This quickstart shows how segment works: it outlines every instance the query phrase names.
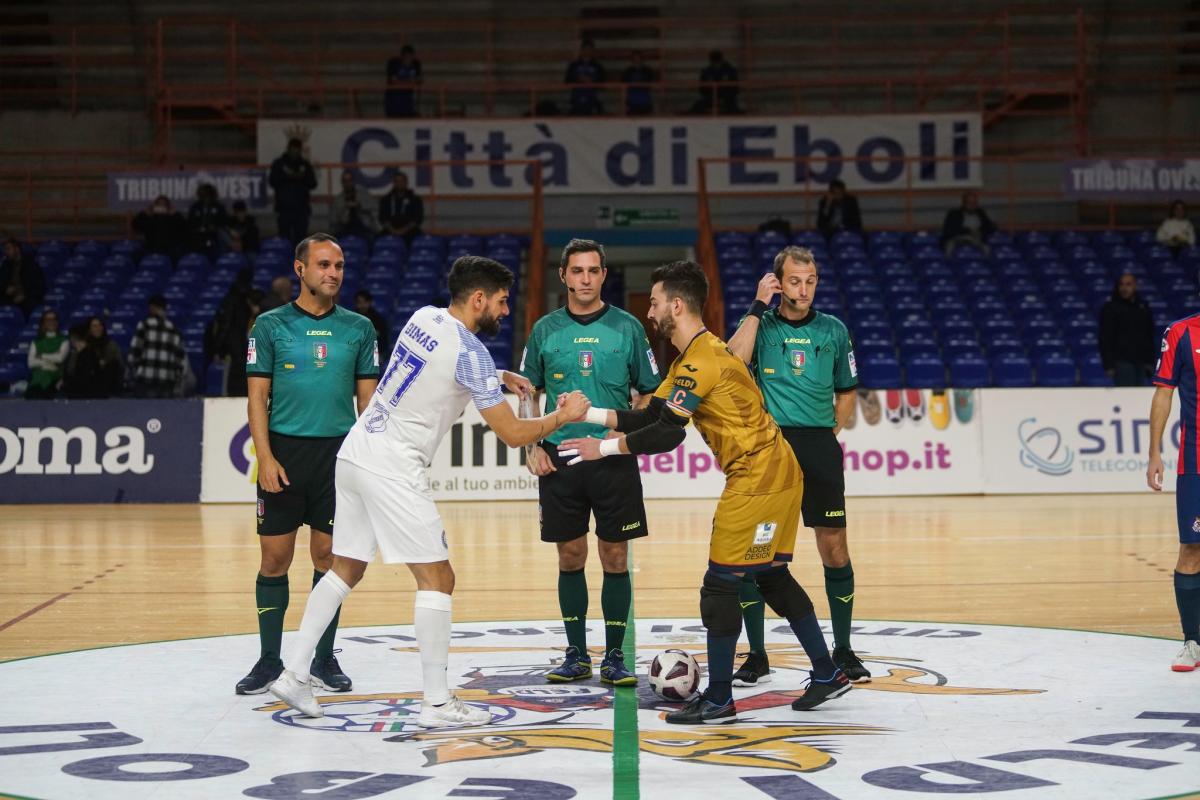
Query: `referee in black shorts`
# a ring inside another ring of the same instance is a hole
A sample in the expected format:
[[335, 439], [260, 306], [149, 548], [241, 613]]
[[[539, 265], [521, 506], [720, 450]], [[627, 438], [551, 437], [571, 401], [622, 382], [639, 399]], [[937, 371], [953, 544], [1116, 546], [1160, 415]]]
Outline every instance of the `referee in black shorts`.
[[[648, 534], [640, 474], [636, 456], [620, 455], [567, 468], [555, 445], [565, 439], [583, 437], [606, 438], [609, 429], [602, 424], [573, 422], [548, 437], [541, 447], [532, 447], [527, 464], [531, 473], [538, 476], [542, 541], [555, 542], [559, 558], [558, 595], [568, 645], [563, 661], [546, 675], [549, 682], [570, 682], [590, 678], [593, 673], [586, 642], [586, 623], [589, 599], [585, 573], [590, 515], [595, 515], [598, 552], [604, 573], [601, 601], [605, 630], [605, 655], [600, 666], [600, 682], [620, 686], [636, 685], [637, 679], [622, 650], [633, 594], [628, 569], [628, 541]], [[572, 239], [560, 257], [560, 278], [568, 289], [568, 305], [546, 315], [535, 323], [522, 358], [521, 371], [537, 390], [547, 392], [547, 412], [561, 393], [579, 390], [598, 408], [630, 408], [631, 389], [648, 396], [662, 382], [643, 325], [629, 313], [605, 303], [600, 294], [607, 273], [604, 248], [594, 240]]]
[[[728, 344], [731, 350], [748, 364], [764, 395], [767, 409], [780, 426], [804, 473], [803, 524], [814, 529], [824, 572], [834, 638], [833, 660], [852, 682], [869, 681], [870, 674], [849, 644], [855, 588], [847, 541], [843, 454], [836, 437], [853, 412], [857, 375], [852, 343], [846, 326], [836, 318], [811, 308], [818, 284], [817, 266], [810, 250], [788, 246], [774, 260], [774, 272], [763, 277], [755, 301]], [[743, 583], [741, 600], [751, 652], [734, 677], [734, 685], [755, 685], [769, 680], [770, 671], [764, 643], [763, 601], [753, 583]], [[781, 295], [779, 308], [768, 308], [775, 294]]]
[[[284, 619], [289, 599], [288, 571], [293, 559], [298, 527], [309, 525], [314, 586], [331, 566], [335, 494], [334, 479], [336, 456], [343, 439], [375, 391], [380, 370], [376, 333], [369, 319], [334, 304], [345, 272], [343, 253], [335, 238], [319, 232], [301, 241], [295, 251], [294, 269], [302, 284], [297, 300], [258, 316], [250, 333], [247, 352], [248, 418], [258, 463], [257, 521], [262, 561], [255, 585], [260, 645], [260, 659], [235, 688], [237, 694], [262, 694], [284, 669], [279, 655]], [[353, 688], [350, 678], [343, 673], [334, 654], [333, 640], [339, 618], [335, 617], [319, 642], [311, 668], [312, 683], [329, 691], [344, 692]]]

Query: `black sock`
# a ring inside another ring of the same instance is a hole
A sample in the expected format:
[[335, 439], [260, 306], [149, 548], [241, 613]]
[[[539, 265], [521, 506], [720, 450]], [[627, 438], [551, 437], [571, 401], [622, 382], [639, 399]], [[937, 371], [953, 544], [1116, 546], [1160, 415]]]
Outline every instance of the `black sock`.
[[588, 591], [585, 573], [583, 569], [572, 571], [560, 571], [558, 583], [558, 596], [568, 644], [578, 649], [581, 658], [588, 659], [586, 640], [586, 619], [588, 608]]
[[269, 577], [258, 574], [256, 582], [256, 600], [260, 641], [260, 658], [279, 661], [284, 618], [289, 599], [289, 589], [288, 574], [284, 575]]
[[[340, 604], [332, 619], [320, 638], [315, 651], [315, 657], [320, 659], [327, 658], [333, 654], [333, 647], [335, 635], [339, 624], [341, 607]], [[312, 586], [315, 588], [317, 584], [326, 573], [314, 569]]]
[[718, 595], [716, 601], [726, 605], [724, 611], [716, 614], [718, 619], [724, 617], [737, 620], [737, 629], [728, 635], [715, 635], [710, 629], [707, 633], [708, 685], [705, 693], [709, 700], [718, 705], [723, 705], [732, 699], [732, 680], [737, 643], [741, 633], [741, 616], [738, 595], [740, 578], [732, 575], [727, 579], [722, 575], [719, 580], [729, 580], [729, 593]]
[[789, 624], [810, 660], [813, 668], [813, 677], [817, 680], [826, 680], [834, 674], [835, 669], [814, 611], [803, 617], [788, 620]]
[[617, 573], [604, 572], [602, 587], [602, 611], [605, 622], [605, 654], [621, 648], [625, 637], [631, 604], [632, 592], [630, 577], [628, 571]]
[[1195, 641], [1200, 642], [1200, 573], [1186, 574], [1175, 571], [1174, 576], [1175, 595], [1180, 618], [1184, 641]]

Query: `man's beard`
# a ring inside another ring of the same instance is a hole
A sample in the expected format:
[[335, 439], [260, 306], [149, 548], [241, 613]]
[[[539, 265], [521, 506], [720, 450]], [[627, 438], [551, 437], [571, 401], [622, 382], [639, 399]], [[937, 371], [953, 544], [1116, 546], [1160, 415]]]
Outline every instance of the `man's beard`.
[[480, 333], [487, 337], [493, 337], [500, 333], [500, 319], [495, 316], [483, 315], [478, 319], [477, 323]]
[[668, 314], [662, 319], [655, 319], [655, 323], [658, 334], [663, 338], [669, 340], [672, 336], [676, 327], [675, 319]]

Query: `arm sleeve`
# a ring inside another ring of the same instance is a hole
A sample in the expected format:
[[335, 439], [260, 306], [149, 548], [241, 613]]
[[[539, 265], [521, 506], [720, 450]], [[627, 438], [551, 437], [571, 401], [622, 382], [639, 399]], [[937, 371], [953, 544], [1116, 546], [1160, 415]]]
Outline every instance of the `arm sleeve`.
[[41, 365], [41, 360], [38, 355], [36, 345], [33, 341], [29, 345], [27, 356], [27, 365], [30, 370], [37, 368]]
[[626, 433], [632, 433], [653, 424], [661, 418], [666, 402], [660, 397], [654, 396], [645, 408], [633, 410], [614, 410], [617, 417], [616, 431]]
[[250, 332], [247, 345], [246, 360], [246, 372], [248, 376], [263, 377], [269, 378], [273, 376], [274, 368], [274, 349], [269, 327], [270, 326], [256, 322]]
[[379, 351], [379, 343], [376, 330], [369, 320], [364, 319], [361, 325], [362, 335], [357, 356], [355, 372], [356, 379], [377, 379], [379, 375], [380, 358]]
[[526, 343], [518, 371], [527, 378], [535, 388], [540, 390], [544, 388], [544, 373], [542, 361], [539, 328], [535, 326]]
[[646, 394], [655, 391], [661, 382], [661, 375], [650, 344], [643, 330], [631, 330], [630, 335], [632, 360], [629, 367], [633, 385], [639, 393]]
[[490, 354], [478, 339], [464, 341], [459, 354], [455, 372], [456, 381], [470, 391], [476, 408], [482, 411], [504, 402], [494, 362]]
[[833, 376], [835, 392], [840, 393], [852, 390], [858, 386], [857, 371], [852, 341], [848, 332], [842, 329], [837, 349], [835, 351], [836, 359]]
[[1183, 360], [1177, 357], [1180, 343], [1186, 336], [1184, 325], [1168, 327], [1165, 331], [1161, 346], [1161, 352], [1152, 381], [1155, 385], [1173, 387], [1179, 386], [1181, 369]]
[[414, 195], [414, 201], [413, 222], [419, 226], [424, 223], [424, 207], [423, 202], [419, 197]]
[[135, 371], [140, 360], [144, 342], [145, 330], [145, 321], [138, 324], [130, 344], [128, 360], [129, 367]]
[[660, 408], [660, 415], [652, 424], [626, 435], [626, 446], [632, 455], [649, 454], [671, 452], [685, 440], [687, 420], [670, 411], [663, 404]]

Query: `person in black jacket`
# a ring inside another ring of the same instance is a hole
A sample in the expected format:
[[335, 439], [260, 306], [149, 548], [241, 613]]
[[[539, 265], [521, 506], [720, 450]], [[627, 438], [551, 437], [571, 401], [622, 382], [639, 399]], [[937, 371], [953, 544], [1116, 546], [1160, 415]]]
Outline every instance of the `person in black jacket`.
[[[598, 84], [606, 81], [606, 73], [604, 67], [595, 57], [594, 43], [589, 39], [584, 39], [581, 44], [578, 58], [568, 65], [564, 80], [565, 84]], [[599, 89], [593, 86], [581, 86], [571, 90], [569, 101], [569, 114], [583, 116], [603, 114], [604, 110], [599, 93]]]
[[102, 399], [117, 396], [121, 393], [124, 371], [124, 365], [119, 346], [108, 337], [105, 325], [99, 317], [91, 317], [84, 328], [71, 328], [71, 339], [75, 350], [74, 357], [69, 357], [64, 382], [64, 389], [67, 397], [75, 399]]
[[1118, 280], [1111, 296], [1100, 311], [1099, 343], [1103, 367], [1117, 386], [1144, 386], [1157, 358], [1155, 331], [1152, 311], [1137, 291], [1137, 283], [1134, 275], [1125, 272]]
[[378, 221], [384, 233], [398, 235], [404, 238], [407, 244], [411, 246], [413, 240], [421, 231], [420, 227], [423, 222], [423, 202], [409, 187], [407, 175], [397, 169], [393, 177], [393, 190], [381, 198], [379, 205]]
[[972, 190], [963, 193], [961, 207], [947, 211], [940, 240], [944, 250], [948, 256], [961, 244], [972, 246], [988, 254], [989, 250], [987, 240], [996, 228], [987, 213], [980, 207], [978, 194]]
[[23, 315], [28, 316], [32, 310], [42, 303], [45, 292], [45, 283], [43, 271], [36, 261], [25, 256], [20, 244], [15, 238], [8, 238], [4, 244], [3, 259], [0, 263], [0, 305], [14, 305], [21, 309]]
[[317, 181], [312, 164], [303, 157], [303, 143], [298, 137], [289, 140], [287, 149], [284, 154], [274, 160], [270, 168], [269, 183], [275, 194], [275, 209], [277, 217], [278, 235], [295, 244], [307, 236], [311, 210], [311, 191], [317, 187]]
[[188, 242], [188, 226], [183, 216], [173, 209], [170, 199], [164, 195], [157, 196], [148, 209], [141, 212], [133, 219], [132, 228], [144, 237], [144, 249], [147, 254], [165, 254], [174, 261], [182, 254]]
[[827, 240], [831, 239], [839, 231], [862, 232], [862, 220], [858, 202], [856, 197], [847, 193], [845, 183], [837, 178], [828, 183], [828, 191], [819, 200], [817, 227]]
[[220, 201], [216, 186], [207, 183], [197, 186], [196, 199], [188, 211], [188, 224], [191, 234], [193, 250], [204, 254], [211, 259], [217, 255], [218, 245], [221, 230], [228, 222], [226, 210]]

